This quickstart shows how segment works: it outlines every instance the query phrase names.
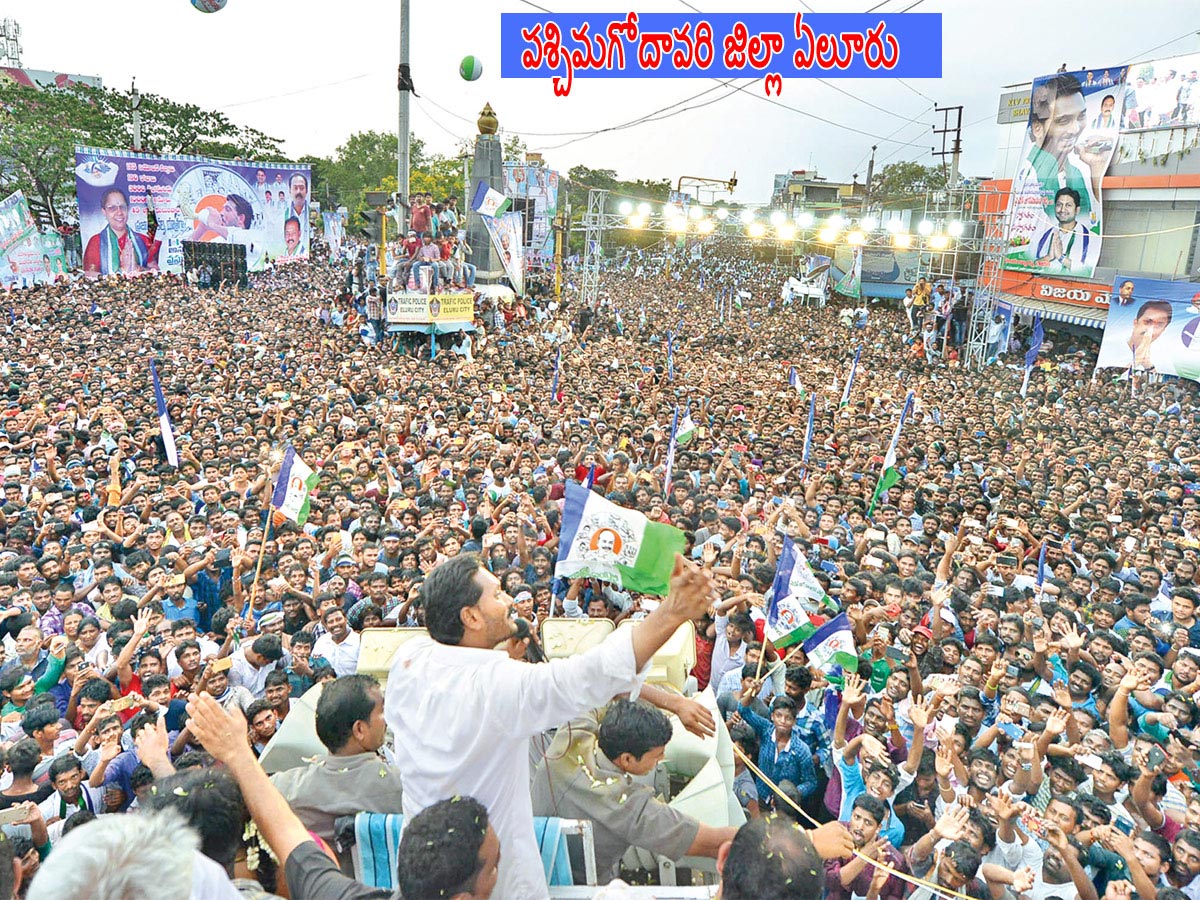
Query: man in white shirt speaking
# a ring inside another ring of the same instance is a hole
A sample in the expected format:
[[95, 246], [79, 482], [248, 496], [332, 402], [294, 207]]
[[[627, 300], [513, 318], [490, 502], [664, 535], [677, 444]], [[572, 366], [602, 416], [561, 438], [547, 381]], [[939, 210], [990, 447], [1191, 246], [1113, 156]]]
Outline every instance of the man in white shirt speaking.
[[708, 611], [715, 597], [711, 576], [677, 555], [667, 598], [634, 628], [617, 630], [599, 645], [580, 655], [536, 665], [519, 662], [497, 646], [507, 641], [512, 650], [522, 649], [511, 614], [511, 601], [477, 555], [467, 554], [450, 559], [430, 573], [421, 590], [429, 636], [405, 642], [394, 657], [386, 689], [385, 718], [395, 737], [396, 760], [404, 783], [404, 815], [409, 819], [436, 802], [457, 795], [471, 795], [485, 804], [502, 846], [496, 897], [545, 900], [549, 895], [533, 825], [528, 747], [529, 738], [637, 688], [638, 674], [681, 624]]

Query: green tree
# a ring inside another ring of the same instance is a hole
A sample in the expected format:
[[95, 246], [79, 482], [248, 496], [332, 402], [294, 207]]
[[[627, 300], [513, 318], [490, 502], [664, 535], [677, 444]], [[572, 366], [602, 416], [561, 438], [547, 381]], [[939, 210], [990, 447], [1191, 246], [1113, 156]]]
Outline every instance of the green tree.
[[590, 188], [610, 190], [615, 190], [618, 184], [617, 171], [610, 169], [594, 169], [581, 165], [576, 165], [567, 172], [567, 180], [577, 189], [585, 192]]
[[433, 155], [418, 169], [413, 169], [410, 174], [410, 184], [413, 192], [421, 191], [431, 193], [438, 202], [449, 196], [462, 198], [464, 189], [464, 180], [462, 162], [458, 159]]
[[509, 134], [503, 142], [503, 160], [507, 163], [523, 162], [527, 147], [523, 139], [518, 134]]
[[891, 202], [922, 197], [928, 192], [946, 188], [946, 174], [941, 166], [925, 166], [917, 162], [905, 161], [887, 165], [874, 174], [871, 189], [872, 197], [879, 201]]
[[[78, 84], [69, 89], [52, 88], [38, 91], [8, 81], [0, 86], [0, 155], [7, 164], [0, 167], [0, 186], [6, 193], [19, 188], [27, 192], [32, 206], [56, 224], [75, 218], [69, 207], [74, 198], [74, 148], [77, 144], [115, 149], [133, 146], [133, 112], [130, 93]], [[235, 124], [221, 112], [205, 110], [193, 104], [181, 104], [153, 94], [145, 94], [140, 107], [142, 149], [148, 153], [209, 155], [221, 158], [282, 159], [281, 142], [255, 129]]]
[[23, 190], [34, 210], [46, 213], [53, 224], [58, 225], [63, 221], [62, 212], [74, 194], [74, 145], [87, 142], [87, 138], [101, 123], [97, 111], [81, 103], [72, 92], [55, 88], [39, 91], [19, 86], [14, 82], [0, 83], [0, 156], [5, 162], [0, 167], [0, 192], [6, 195], [18, 189]]

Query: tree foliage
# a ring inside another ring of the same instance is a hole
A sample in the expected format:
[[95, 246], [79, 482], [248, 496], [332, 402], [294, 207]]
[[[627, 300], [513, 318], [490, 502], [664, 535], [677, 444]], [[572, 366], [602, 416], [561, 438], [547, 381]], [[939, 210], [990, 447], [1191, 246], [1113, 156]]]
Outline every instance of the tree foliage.
[[[306, 157], [300, 160], [312, 165], [314, 196], [327, 207], [346, 206], [352, 215], [365, 208], [364, 193], [369, 190], [397, 191], [398, 156], [396, 134], [387, 132], [367, 131], [354, 133], [336, 149], [332, 157]], [[462, 196], [464, 182], [461, 159], [428, 153], [424, 143], [417, 135], [411, 135], [409, 144], [410, 192], [430, 192], [439, 200], [450, 195]]]
[[945, 170], [940, 166], [926, 166], [916, 162], [905, 161], [890, 164], [875, 172], [872, 181], [871, 193], [876, 200], [893, 202], [906, 199], [922, 197], [928, 192], [945, 189], [947, 180]]
[[[36, 90], [10, 82], [0, 84], [0, 155], [7, 164], [0, 167], [0, 191], [25, 190], [33, 206], [46, 212], [54, 223], [74, 220], [74, 147], [79, 144], [116, 149], [133, 148], [133, 112], [130, 92], [84, 85]], [[150, 153], [257, 159], [266, 161], [284, 158], [280, 141], [258, 130], [232, 122], [225, 114], [151, 94], [141, 95], [141, 150]]]

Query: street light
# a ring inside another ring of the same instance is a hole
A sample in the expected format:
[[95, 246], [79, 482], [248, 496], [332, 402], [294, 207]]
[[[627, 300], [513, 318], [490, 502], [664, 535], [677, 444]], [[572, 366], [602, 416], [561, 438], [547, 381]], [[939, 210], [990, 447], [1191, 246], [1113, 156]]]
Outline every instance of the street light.
[[839, 231], [845, 224], [845, 220], [842, 215], [834, 213], [827, 221], [828, 228], [829, 227]]
[[948, 225], [948, 232], [951, 237], [959, 237], [963, 234], [964, 226], [962, 222], [958, 220], [953, 220]]
[[878, 220], [872, 216], [867, 216], [860, 221], [860, 228], [866, 232], [873, 232], [878, 226]]
[[885, 223], [885, 230], [892, 234], [900, 233], [903, 229], [903, 223], [901, 219], [897, 217], [893, 217], [888, 219]]
[[926, 219], [921, 221], [918, 225], [918, 231], [920, 235], [927, 237], [933, 233], [934, 227], [934, 223], [931, 221]]
[[642, 202], [638, 204], [637, 209], [639, 216], [646, 217], [650, 215], [651, 211], [651, 205], [647, 202]]
[[724, 207], [719, 207], [715, 213], [716, 218], [721, 221], [725, 221], [728, 217], [729, 213], [728, 209]]
[[760, 222], [750, 222], [748, 225], [747, 232], [749, 236], [754, 239], [762, 238], [766, 232], [766, 226]]
[[838, 233], [837, 229], [825, 227], [818, 234], [818, 238], [819, 242], [827, 244], [833, 243], [836, 239]]
[[688, 217], [694, 221], [702, 219], [704, 216], [704, 209], [696, 204], [688, 208]]
[[629, 216], [633, 210], [633, 205], [631, 201], [625, 200], [620, 203], [618, 208], [621, 216]]
[[744, 209], [740, 212], [739, 217], [742, 223], [747, 225], [753, 222], [755, 218], [755, 211], [750, 209]]
[[796, 230], [795, 226], [785, 221], [776, 226], [778, 237], [785, 241], [792, 241], [796, 235]]
[[859, 230], [851, 231], [847, 236], [847, 241], [852, 245], [858, 246], [863, 244], [866, 238], [865, 234]]
[[812, 213], [807, 211], [802, 211], [796, 217], [796, 222], [799, 227], [804, 228], [812, 227], [814, 221], [814, 217]]
[[893, 246], [898, 249], [906, 249], [912, 246], [912, 235], [905, 232], [895, 232], [892, 238]]
[[643, 215], [634, 215], [629, 218], [628, 223], [631, 228], [640, 230], [645, 227], [646, 221]]
[[706, 235], [712, 233], [715, 228], [715, 225], [711, 219], [703, 219], [697, 223], [696, 229], [698, 233]]
[[687, 231], [687, 219], [681, 216], [677, 216], [670, 219], [668, 223], [668, 229], [674, 233], [682, 233]]
[[929, 238], [928, 244], [931, 249], [937, 251], [945, 251], [949, 245], [950, 241], [948, 236], [942, 234], [938, 234]]
[[785, 213], [780, 210], [773, 210], [769, 216], [769, 222], [773, 227], [778, 228], [785, 221], [786, 217]]

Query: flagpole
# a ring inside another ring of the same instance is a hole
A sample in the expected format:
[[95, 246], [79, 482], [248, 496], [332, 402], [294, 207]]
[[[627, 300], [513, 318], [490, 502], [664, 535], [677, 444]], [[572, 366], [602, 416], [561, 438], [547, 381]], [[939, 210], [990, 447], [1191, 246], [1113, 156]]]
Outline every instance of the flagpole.
[[[270, 533], [274, 515], [276, 511], [274, 506], [269, 503], [267, 522], [260, 548], [254, 578], [251, 587], [249, 598], [247, 602], [250, 608], [252, 609], [258, 586], [265, 554], [265, 547], [270, 538]], [[243, 619], [247, 611], [244, 607], [243, 614]]]

